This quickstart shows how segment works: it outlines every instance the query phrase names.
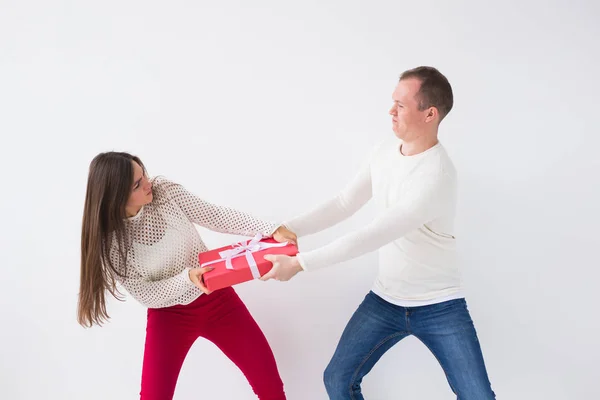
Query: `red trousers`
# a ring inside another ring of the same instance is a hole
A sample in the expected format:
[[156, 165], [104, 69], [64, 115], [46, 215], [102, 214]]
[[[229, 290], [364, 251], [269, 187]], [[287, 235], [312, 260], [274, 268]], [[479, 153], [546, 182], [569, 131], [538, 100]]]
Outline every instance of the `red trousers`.
[[[225, 355], [231, 359], [244, 374], [253, 390], [260, 400], [285, 400], [285, 396], [282, 383], [272, 351], [264, 335], [244, 304], [232, 288], [226, 288], [214, 292], [209, 295], [203, 295], [188, 305], [180, 305], [157, 309], [148, 309], [147, 327], [140, 396], [142, 400], [172, 400], [179, 373], [185, 358], [191, 346], [198, 337], [206, 338], [218, 346]], [[200, 392], [196, 398], [204, 398]]]

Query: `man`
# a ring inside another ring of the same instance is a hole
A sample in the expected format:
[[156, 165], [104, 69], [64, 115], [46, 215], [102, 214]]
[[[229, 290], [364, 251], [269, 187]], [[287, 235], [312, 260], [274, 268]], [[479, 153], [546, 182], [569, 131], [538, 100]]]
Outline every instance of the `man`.
[[329, 397], [334, 400], [362, 398], [360, 382], [385, 352], [407, 335], [414, 335], [425, 344], [441, 364], [451, 388], [460, 400], [494, 399], [476, 332], [465, 301], [455, 254], [454, 220], [456, 203], [457, 177], [453, 163], [438, 139], [439, 124], [454, 106], [452, 88], [445, 76], [433, 67], [420, 67], [403, 72], [393, 93], [393, 105], [389, 112], [395, 137], [376, 146], [362, 169], [338, 196], [307, 213], [284, 224], [299, 237], [326, 229], [351, 216], [372, 197], [380, 213], [371, 223], [324, 246], [308, 252], [301, 252], [295, 257], [269, 255], [264, 257], [273, 263], [273, 269], [261, 279], [288, 280], [301, 270], [310, 271], [351, 259], [378, 249], [379, 255], [379, 272], [374, 285], [345, 328], [334, 355], [324, 373], [324, 380]]

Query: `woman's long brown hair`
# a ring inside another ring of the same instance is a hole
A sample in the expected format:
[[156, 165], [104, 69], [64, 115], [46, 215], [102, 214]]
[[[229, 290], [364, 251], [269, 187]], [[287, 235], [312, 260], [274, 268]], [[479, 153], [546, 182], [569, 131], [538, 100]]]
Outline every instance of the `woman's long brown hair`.
[[[115, 274], [121, 276], [126, 274], [126, 260], [128, 241], [125, 232], [126, 206], [134, 179], [132, 162], [136, 162], [145, 170], [144, 166], [139, 158], [130, 154], [121, 152], [106, 152], [98, 155], [92, 160], [89, 169], [82, 223], [81, 248], [81, 270], [77, 317], [78, 323], [85, 327], [90, 327], [95, 324], [100, 325], [109, 319], [107, 312], [105, 295], [107, 291], [116, 298], [121, 299], [116, 287]], [[120, 268], [115, 268], [111, 260], [110, 253], [113, 240], [117, 241]]]

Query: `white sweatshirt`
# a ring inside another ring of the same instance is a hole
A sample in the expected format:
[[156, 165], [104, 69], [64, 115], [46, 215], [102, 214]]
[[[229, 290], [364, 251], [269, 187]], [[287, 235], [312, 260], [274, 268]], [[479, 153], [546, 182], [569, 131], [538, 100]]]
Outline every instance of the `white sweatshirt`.
[[203, 293], [189, 279], [189, 268], [199, 267], [198, 254], [208, 250], [197, 231], [194, 224], [219, 232], [247, 236], [253, 236], [258, 233], [268, 236], [272, 235], [278, 226], [255, 218], [248, 214], [226, 207], [215, 205], [189, 192], [182, 186], [159, 176], [153, 180], [153, 201], [142, 208], [136, 216], [126, 219], [126, 231], [130, 244], [127, 250], [127, 261], [125, 266], [120, 262], [115, 239], [109, 255], [113, 263], [118, 270], [127, 274], [126, 278], [115, 276], [118, 282], [140, 303], [151, 308], [160, 308], [180, 304], [189, 304]]
[[376, 146], [357, 175], [339, 195], [308, 212], [283, 223], [300, 237], [318, 232], [338, 223], [352, 215], [373, 197], [378, 213], [374, 220], [362, 228], [341, 237], [329, 244], [313, 250], [299, 253], [298, 260], [303, 268], [309, 271], [332, 265], [378, 250], [379, 256], [379, 272], [373, 287], [374, 292], [389, 302], [403, 306], [419, 306], [462, 297], [460, 275], [456, 260], [454, 227], [457, 187], [456, 170], [441, 142], [422, 153], [406, 157], [400, 152], [401, 141], [394, 137]]

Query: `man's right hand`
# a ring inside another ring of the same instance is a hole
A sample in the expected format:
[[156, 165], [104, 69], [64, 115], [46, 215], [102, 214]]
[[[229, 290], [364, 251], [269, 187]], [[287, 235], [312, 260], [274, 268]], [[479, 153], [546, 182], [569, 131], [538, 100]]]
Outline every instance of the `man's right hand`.
[[212, 293], [212, 291], [208, 290], [205, 285], [203, 279], [203, 274], [207, 272], [212, 271], [215, 267], [204, 267], [202, 268], [193, 268], [189, 270], [189, 277], [193, 284], [199, 288], [203, 293], [208, 294]]
[[286, 227], [282, 225], [274, 232], [273, 237], [277, 242], [289, 242], [297, 246], [297, 235], [293, 232], [286, 228]]

